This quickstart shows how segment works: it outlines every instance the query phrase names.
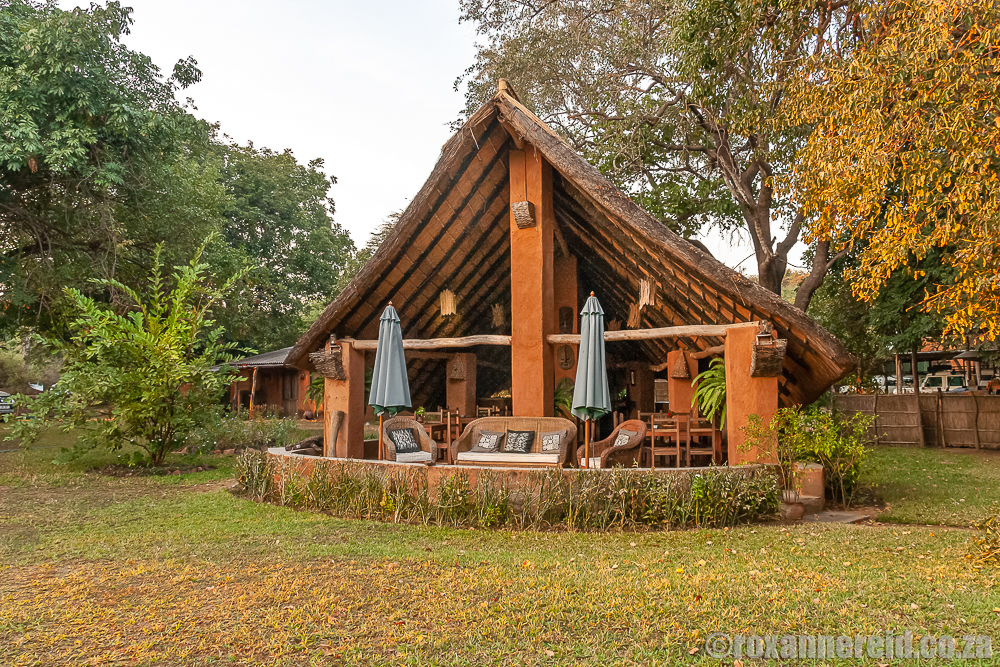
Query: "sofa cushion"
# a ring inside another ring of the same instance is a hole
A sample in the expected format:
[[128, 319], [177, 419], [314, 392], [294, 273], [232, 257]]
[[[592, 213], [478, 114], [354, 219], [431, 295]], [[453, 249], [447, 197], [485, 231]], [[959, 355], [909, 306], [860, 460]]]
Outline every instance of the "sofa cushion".
[[540, 447], [540, 451], [544, 453], [559, 452], [561, 443], [569, 435], [567, 430], [539, 433]]
[[612, 446], [618, 447], [628, 445], [632, 437], [633, 437], [638, 433], [636, 432], [623, 429], [619, 429], [618, 434]]
[[494, 453], [499, 452], [505, 433], [501, 432], [487, 431], [479, 431], [474, 435], [473, 446], [470, 451], [482, 453]]
[[502, 450], [503, 453], [517, 453], [526, 454], [531, 453], [532, 445], [536, 435], [534, 431], [514, 431], [508, 430]]
[[[601, 457], [591, 457], [588, 461], [588, 468], [601, 468]], [[581, 467], [584, 460], [582, 456], [580, 461]]]
[[403, 454], [421, 451], [420, 442], [414, 429], [410, 428], [400, 428], [398, 429], [388, 430], [386, 434], [394, 445], [397, 454]]
[[470, 451], [466, 452], [459, 452], [456, 458], [457, 462], [465, 463], [522, 464], [555, 464], [559, 462], [558, 452], [541, 454], [525, 453], [486, 453]]
[[419, 450], [421, 451], [399, 454], [397, 452], [396, 461], [399, 462], [412, 463], [429, 462], [432, 458], [430, 452]]

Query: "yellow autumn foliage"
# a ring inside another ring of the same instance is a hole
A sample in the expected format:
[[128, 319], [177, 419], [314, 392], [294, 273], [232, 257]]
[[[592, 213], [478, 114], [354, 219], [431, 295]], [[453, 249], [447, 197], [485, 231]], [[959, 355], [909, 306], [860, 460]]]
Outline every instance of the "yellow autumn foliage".
[[997, 242], [1000, 218], [1000, 4], [995, 0], [895, 0], [865, 4], [855, 19], [856, 48], [832, 49], [812, 62], [783, 103], [789, 122], [814, 127], [791, 176], [784, 184], [792, 197], [801, 202], [810, 221], [809, 239], [830, 239], [859, 253], [860, 261], [849, 275], [856, 295], [872, 300], [893, 271], [937, 247], [946, 249], [946, 260], [955, 268], [955, 281], [928, 292], [924, 307], [944, 312], [951, 333], [980, 333], [990, 341], [1000, 335], [1000, 246]]

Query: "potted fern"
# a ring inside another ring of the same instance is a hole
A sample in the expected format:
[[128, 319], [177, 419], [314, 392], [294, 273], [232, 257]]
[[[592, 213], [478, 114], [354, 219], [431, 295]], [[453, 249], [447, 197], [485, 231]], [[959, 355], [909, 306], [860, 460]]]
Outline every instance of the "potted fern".
[[726, 384], [725, 363], [722, 358], [716, 357], [711, 360], [708, 369], [696, 376], [692, 382], [692, 386], [695, 387], [694, 397], [701, 413], [706, 419], [714, 423], [718, 423], [720, 429], [724, 426], [726, 418]]

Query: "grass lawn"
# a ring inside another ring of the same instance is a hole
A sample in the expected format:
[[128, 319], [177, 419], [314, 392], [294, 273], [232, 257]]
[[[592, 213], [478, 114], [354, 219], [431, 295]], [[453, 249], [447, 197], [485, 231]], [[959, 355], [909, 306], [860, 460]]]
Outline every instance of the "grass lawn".
[[[113, 461], [114, 455], [92, 453], [89, 461], [58, 467], [49, 464], [55, 449], [0, 454], [0, 665], [647, 665], [734, 664], [705, 656], [705, 638], [712, 632], [770, 634], [815, 633], [856, 635], [911, 629], [917, 634], [992, 634], [1000, 650], [1000, 571], [971, 569], [964, 558], [971, 535], [967, 528], [907, 525], [779, 525], [635, 534], [596, 534], [461, 530], [352, 521], [249, 502], [226, 492], [233, 459], [213, 456], [201, 461], [216, 470], [166, 477], [108, 477], [85, 469]], [[967, 466], [960, 453], [925, 450], [878, 451], [876, 482], [891, 504], [881, 520], [922, 521], [987, 507], [992, 496], [968, 494], [958, 510], [945, 495], [915, 500], [940, 480], [915, 475], [925, 467], [974, 480], [948, 488], [982, 487], [997, 471], [978, 458]], [[881, 665], [876, 659], [808, 663]], [[998, 657], [974, 664], [1000, 664]]]
[[886, 507], [879, 515], [879, 521], [965, 526], [1000, 512], [1000, 450], [942, 449], [907, 447], [879, 447], [872, 451], [872, 475], [870, 479]]

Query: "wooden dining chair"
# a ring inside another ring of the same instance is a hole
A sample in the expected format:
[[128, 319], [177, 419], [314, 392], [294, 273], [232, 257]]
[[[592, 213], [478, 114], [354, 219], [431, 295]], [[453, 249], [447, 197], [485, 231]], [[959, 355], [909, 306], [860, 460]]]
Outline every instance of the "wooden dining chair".
[[709, 456], [714, 463], [721, 465], [722, 461], [722, 435], [720, 430], [714, 422], [700, 415], [696, 405], [692, 405], [691, 422], [691, 445], [688, 451], [687, 465], [691, 467], [691, 457]]
[[[654, 412], [652, 413], [640, 413], [640, 419], [647, 423], [647, 434], [651, 440], [648, 450], [650, 458], [650, 468], [655, 469], [655, 456], [675, 456], [675, 467], [679, 468], [684, 455], [691, 443], [691, 436], [689, 426], [689, 415], [685, 413], [676, 413], [672, 415]], [[661, 438], [665, 441], [663, 446], [657, 446], [657, 438]]]

